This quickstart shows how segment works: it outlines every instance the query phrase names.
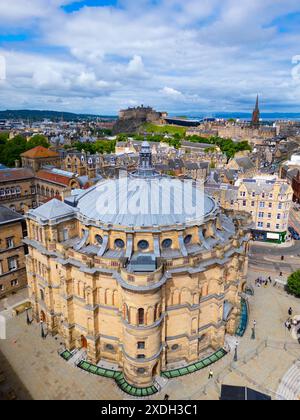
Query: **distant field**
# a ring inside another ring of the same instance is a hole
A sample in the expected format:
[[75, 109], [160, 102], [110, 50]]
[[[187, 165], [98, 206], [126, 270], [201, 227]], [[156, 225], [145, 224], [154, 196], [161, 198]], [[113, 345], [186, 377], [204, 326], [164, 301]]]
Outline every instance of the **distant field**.
[[148, 123], [143, 126], [144, 130], [151, 133], [171, 134], [172, 135], [176, 134], [185, 135], [187, 130], [186, 127], [175, 126], [169, 125], [157, 125]]

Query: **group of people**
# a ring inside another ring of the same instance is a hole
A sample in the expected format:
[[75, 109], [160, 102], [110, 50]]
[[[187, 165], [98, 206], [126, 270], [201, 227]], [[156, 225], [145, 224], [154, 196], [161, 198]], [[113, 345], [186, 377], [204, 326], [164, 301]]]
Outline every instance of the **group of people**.
[[289, 332], [292, 330], [292, 327], [297, 326], [299, 323], [299, 321], [292, 319], [293, 313], [293, 309], [290, 307], [288, 311], [288, 318], [286, 322], [285, 321], [285, 326]]
[[265, 279], [261, 277], [260, 277], [255, 280], [255, 284], [258, 288], [259, 287], [265, 286], [263, 287], [268, 287], [268, 285], [272, 285], [272, 279], [270, 276], [266, 279]]

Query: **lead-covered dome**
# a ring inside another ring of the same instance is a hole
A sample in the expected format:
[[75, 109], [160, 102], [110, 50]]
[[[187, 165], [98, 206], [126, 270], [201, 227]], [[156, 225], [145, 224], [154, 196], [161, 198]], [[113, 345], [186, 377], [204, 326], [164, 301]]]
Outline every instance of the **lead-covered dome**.
[[202, 224], [205, 218], [217, 208], [215, 201], [211, 198], [204, 194], [203, 185], [198, 185], [191, 181], [182, 180], [160, 176], [140, 177], [136, 175], [116, 180], [106, 180], [93, 187], [78, 197], [76, 205], [80, 214], [89, 219], [99, 221], [105, 225], [110, 225], [124, 227], [143, 227], [185, 225], [196, 223]]

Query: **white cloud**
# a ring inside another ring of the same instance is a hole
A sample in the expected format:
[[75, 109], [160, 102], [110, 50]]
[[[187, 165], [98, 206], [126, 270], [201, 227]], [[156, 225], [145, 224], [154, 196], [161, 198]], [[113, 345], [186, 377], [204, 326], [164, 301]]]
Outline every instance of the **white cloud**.
[[300, 36], [298, 32], [286, 33], [278, 31], [277, 18], [289, 13], [300, 12], [299, 0], [254, 0], [246, 2], [235, 0], [201, 0], [201, 6], [198, 0], [162, 0], [155, 5], [149, 0], [121, 0], [121, 7], [85, 7], [71, 14], [64, 13], [59, 7], [72, 1], [54, 0], [15, 0], [11, 2], [0, 0], [0, 23], [4, 22], [8, 29], [32, 25], [35, 30], [34, 47], [39, 46], [39, 54], [30, 53], [30, 40], [22, 52], [17, 45], [1, 52], [7, 57], [7, 81], [1, 85], [0, 102], [1, 108], [27, 101], [37, 106], [51, 102], [81, 110], [108, 112], [114, 112], [128, 104], [149, 104], [159, 109], [175, 110], [250, 110], [256, 93], [260, 92], [265, 100], [266, 107], [279, 103], [294, 106], [300, 102], [300, 91], [291, 76], [293, 55], [300, 54]]
[[172, 98], [177, 98], [183, 96], [182, 92], [179, 91], [173, 88], [168, 87], [164, 87], [160, 92], [164, 95], [165, 95]]
[[7, 0], [1, 0], [0, 5], [0, 21], [2, 25], [6, 26], [12, 23], [20, 23], [22, 24], [27, 23], [28, 20], [35, 18], [40, 18], [51, 17], [52, 13], [56, 12], [58, 7], [65, 5], [72, 2], [72, 0], [15, 0], [11, 1]]
[[146, 74], [142, 57], [138, 55], [135, 55], [129, 63], [127, 69], [127, 74], [131, 76], [140, 77], [144, 77]]

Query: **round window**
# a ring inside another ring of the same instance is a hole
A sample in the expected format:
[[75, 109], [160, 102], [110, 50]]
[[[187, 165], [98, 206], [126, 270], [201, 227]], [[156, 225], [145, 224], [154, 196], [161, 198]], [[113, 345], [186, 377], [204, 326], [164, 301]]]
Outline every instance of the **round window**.
[[102, 236], [98, 235], [96, 235], [95, 238], [96, 242], [101, 245], [102, 245], [103, 241], [103, 240]]
[[187, 235], [184, 240], [184, 243], [187, 245], [191, 243], [192, 239], [192, 235]]
[[171, 248], [172, 244], [172, 240], [170, 239], [165, 239], [162, 243], [162, 247], [165, 249]]
[[114, 346], [110, 344], [106, 344], [105, 347], [106, 350], [110, 351], [114, 351]]
[[143, 374], [147, 371], [143, 368], [138, 368], [137, 371], [138, 374]]
[[123, 249], [125, 246], [125, 244], [123, 240], [121, 239], [117, 239], [115, 242], [115, 247], [121, 249]]
[[172, 351], [175, 351], [179, 349], [179, 346], [180, 345], [176, 344], [171, 347]]
[[145, 240], [141, 240], [140, 242], [139, 240], [138, 247], [139, 249], [143, 250], [147, 250], [149, 247], [149, 243]]

